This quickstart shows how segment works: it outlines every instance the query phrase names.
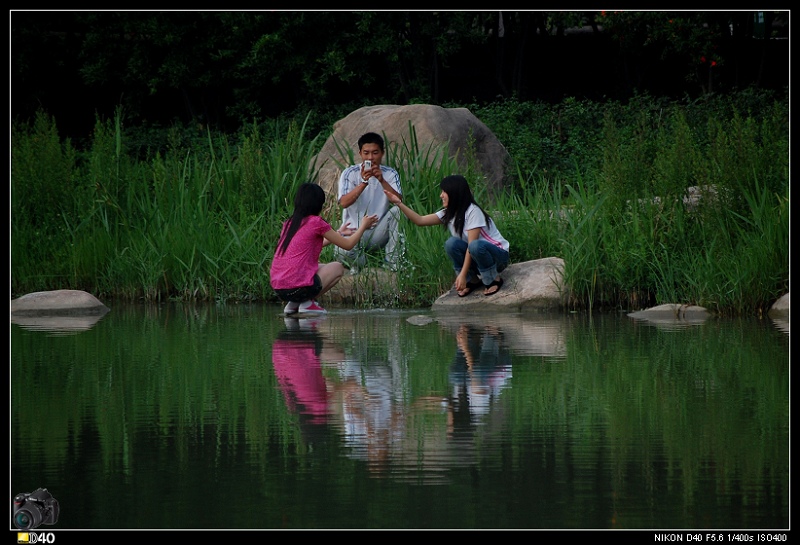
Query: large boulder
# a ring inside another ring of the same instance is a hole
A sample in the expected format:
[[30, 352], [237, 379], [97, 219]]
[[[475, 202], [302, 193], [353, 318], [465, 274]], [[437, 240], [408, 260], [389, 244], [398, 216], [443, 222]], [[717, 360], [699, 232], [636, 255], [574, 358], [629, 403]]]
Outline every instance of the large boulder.
[[[499, 187], [503, 182], [508, 152], [487, 126], [466, 108], [445, 108], [433, 105], [418, 104], [414, 105], [381, 105], [362, 107], [335, 123], [333, 132], [311, 163], [319, 171], [318, 182], [329, 195], [336, 195], [338, 186], [338, 179], [343, 169], [353, 163], [349, 154], [358, 162], [358, 138], [366, 132], [375, 132], [383, 136], [390, 156], [395, 156], [398, 149], [411, 146], [412, 136], [409, 129], [414, 128], [414, 138], [421, 152], [447, 145], [451, 157], [456, 156], [460, 167], [466, 166], [467, 157], [473, 153], [490, 187]], [[401, 170], [403, 166], [384, 160], [386, 165]]]
[[78, 290], [54, 290], [26, 294], [11, 301], [11, 322], [25, 329], [32, 330], [46, 331], [64, 335], [77, 333], [91, 329], [110, 309], [94, 296], [84, 291]]
[[29, 293], [11, 301], [11, 316], [100, 316], [105, 315], [110, 309], [92, 295], [84, 291], [78, 290], [54, 290], [48, 291]]
[[[484, 296], [482, 287], [463, 298], [452, 288], [437, 298], [430, 308], [435, 311], [447, 310], [454, 308], [472, 310], [487, 306], [496, 310], [506, 310], [511, 311], [524, 309], [551, 310], [562, 308], [567, 304], [568, 295], [563, 288], [563, 260], [555, 257], [510, 264], [501, 274], [504, 284], [499, 292], [490, 296]], [[363, 304], [370, 301], [374, 295], [385, 297], [387, 293], [397, 292], [398, 286], [395, 274], [384, 269], [369, 269], [355, 275], [347, 274], [328, 292], [321, 299], [322, 304], [341, 305]]]
[[485, 296], [482, 287], [463, 297], [459, 297], [455, 289], [450, 290], [435, 300], [432, 306], [432, 310], [442, 310], [458, 308], [474, 308], [478, 306], [488, 306], [496, 309], [514, 310], [529, 309], [548, 310], [562, 308], [567, 304], [568, 294], [564, 287], [563, 278], [564, 261], [560, 258], [552, 257], [512, 264], [501, 273], [504, 283], [500, 291], [490, 296]]

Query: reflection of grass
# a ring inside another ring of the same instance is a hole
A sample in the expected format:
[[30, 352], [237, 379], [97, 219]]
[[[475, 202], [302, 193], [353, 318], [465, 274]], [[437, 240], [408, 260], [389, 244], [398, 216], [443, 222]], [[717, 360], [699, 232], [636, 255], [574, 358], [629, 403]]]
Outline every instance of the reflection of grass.
[[[704, 325], [670, 333], [623, 318], [603, 317], [595, 320], [577, 318], [564, 328], [565, 350], [556, 357], [511, 353], [513, 377], [492, 412], [493, 424], [485, 430], [503, 448], [477, 449], [471, 459], [479, 470], [498, 466], [515, 475], [547, 469], [579, 481], [591, 473], [592, 479], [645, 501], [670, 489], [688, 512], [697, 508], [710, 482], [741, 497], [742, 504], [788, 510], [788, 353], [786, 337], [764, 323], [711, 320]], [[302, 473], [318, 462], [301, 430], [298, 416], [288, 411], [271, 368], [270, 344], [283, 324], [277, 307], [222, 306], [169, 306], [146, 309], [117, 307], [90, 331], [75, 336], [46, 338], [12, 327], [12, 459], [37, 451], [42, 468], [58, 472], [75, 456], [99, 450], [104, 470], [138, 474], [143, 449], [186, 468], [197, 463], [198, 450], [218, 453], [204, 462], [212, 467], [239, 449], [255, 469], [245, 486], [271, 490], [276, 476], [268, 470], [278, 457]], [[330, 316], [318, 325], [329, 355], [346, 356], [365, 365], [394, 365], [402, 371], [402, 438], [395, 454], [411, 467], [415, 448], [420, 464], [449, 444], [447, 414], [437, 402], [450, 394], [449, 370], [457, 349], [453, 331], [435, 324], [419, 327], [379, 313], [355, 313]], [[363, 468], [341, 456], [330, 470], [345, 485], [361, 478]], [[336, 382], [335, 361], [324, 361], [323, 370], [329, 381]], [[339, 431], [332, 427], [323, 432], [336, 445]], [[787, 484], [770, 490], [763, 482]], [[486, 434], [474, 434], [472, 441], [486, 440]], [[81, 443], [93, 435], [97, 443]]]
[[[681, 486], [687, 507], [696, 503], [711, 464], [718, 488], [742, 490], [743, 502], [764, 506], [775, 502], [788, 506], [788, 357], [784, 338], [767, 326], [742, 326], [749, 330], [744, 343], [740, 327], [712, 323], [670, 334], [647, 326], [625, 324], [623, 333], [580, 327], [567, 341], [567, 359], [563, 364], [541, 366], [536, 373], [516, 374], [514, 388], [507, 393], [513, 419], [511, 435], [518, 436], [555, 428], [564, 430], [563, 441], [584, 452], [606, 451], [614, 471], [624, 480], [661, 475], [666, 464], [670, 486]], [[787, 484], [787, 488], [774, 490], [769, 498], [762, 483], [767, 474]], [[596, 460], [589, 455], [585, 469], [592, 470]]]

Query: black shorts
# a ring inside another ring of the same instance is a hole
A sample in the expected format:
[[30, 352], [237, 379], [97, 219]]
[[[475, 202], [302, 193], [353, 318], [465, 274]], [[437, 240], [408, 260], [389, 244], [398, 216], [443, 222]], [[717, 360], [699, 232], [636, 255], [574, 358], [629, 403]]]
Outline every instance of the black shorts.
[[275, 292], [282, 301], [289, 302], [302, 302], [314, 299], [322, 291], [322, 283], [318, 274], [314, 274], [313, 285], [286, 289], [276, 289]]

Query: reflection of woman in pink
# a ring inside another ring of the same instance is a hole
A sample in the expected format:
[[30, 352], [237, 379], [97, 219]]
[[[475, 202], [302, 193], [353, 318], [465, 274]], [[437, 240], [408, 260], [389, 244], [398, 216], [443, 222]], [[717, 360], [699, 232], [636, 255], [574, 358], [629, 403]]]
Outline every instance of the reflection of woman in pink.
[[329, 403], [327, 386], [321, 370], [320, 357], [323, 345], [323, 338], [315, 331], [293, 331], [285, 330], [280, 333], [273, 343], [272, 350], [272, 360], [275, 373], [289, 410], [301, 416], [301, 422], [313, 424], [322, 424], [326, 422], [329, 413], [328, 404]]

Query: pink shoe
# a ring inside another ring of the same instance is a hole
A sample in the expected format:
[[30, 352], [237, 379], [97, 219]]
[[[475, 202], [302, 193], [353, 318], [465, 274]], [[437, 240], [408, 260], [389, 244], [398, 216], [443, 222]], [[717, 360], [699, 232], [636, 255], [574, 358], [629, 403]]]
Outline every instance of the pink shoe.
[[304, 302], [299, 305], [298, 312], [301, 314], [326, 314], [328, 311], [321, 306], [314, 300], [310, 300]]

